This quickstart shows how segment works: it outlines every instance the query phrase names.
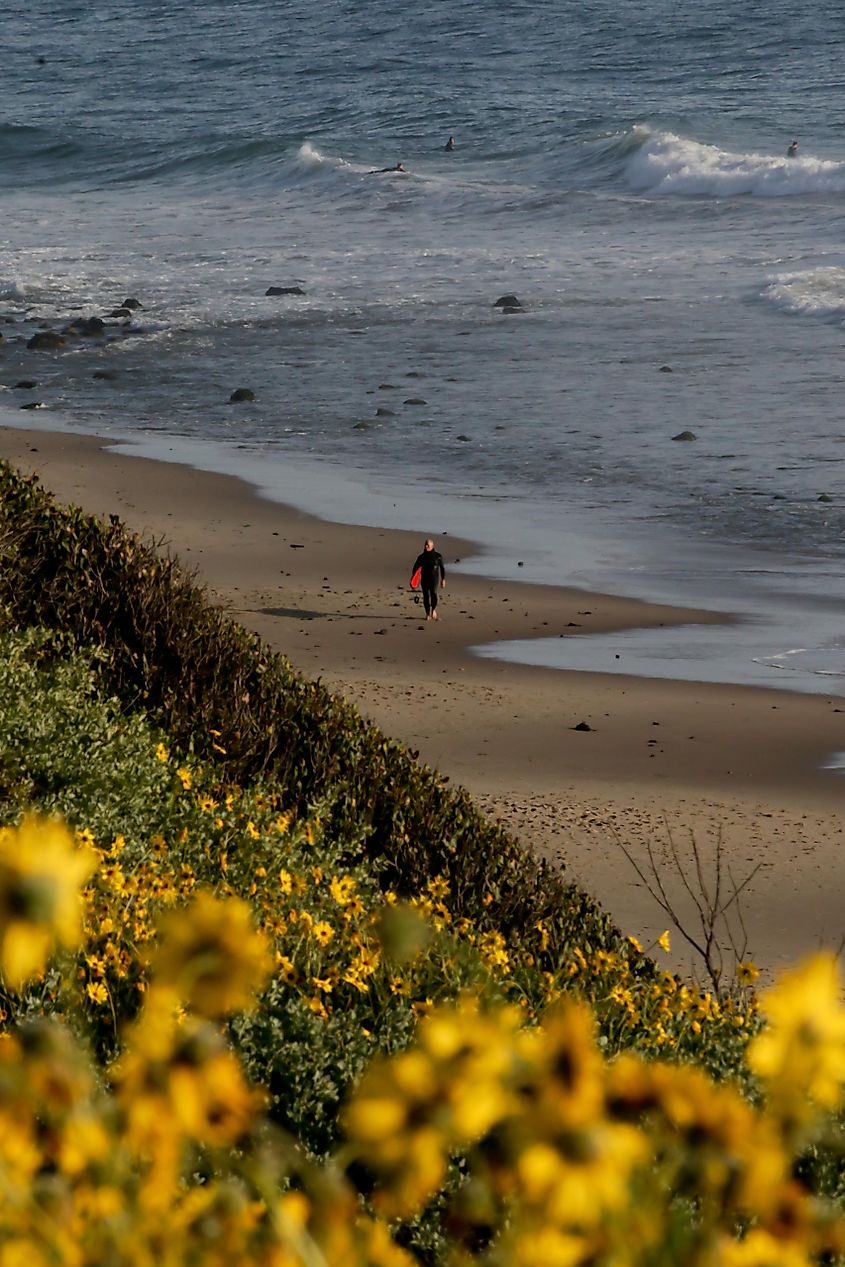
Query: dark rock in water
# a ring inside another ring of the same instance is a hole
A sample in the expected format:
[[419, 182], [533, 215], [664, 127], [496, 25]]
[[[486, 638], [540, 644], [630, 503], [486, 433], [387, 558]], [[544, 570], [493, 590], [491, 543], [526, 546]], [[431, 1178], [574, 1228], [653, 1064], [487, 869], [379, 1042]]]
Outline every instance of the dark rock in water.
[[834, 501], [833, 497], [828, 494], [824, 493], [818, 496], [818, 501], [824, 503], [830, 503]]
[[519, 298], [513, 294], [507, 294], [499, 297], [493, 304], [494, 307], [521, 307]]
[[422, 398], [409, 398], [402, 402], [406, 405], [419, 406], [425, 405], [429, 402]]
[[384, 407], [379, 407], [376, 411], [376, 417], [391, 417], [395, 416], [394, 411], [388, 408]]
[[131, 310], [127, 308], [121, 307], [113, 310], [108, 314], [111, 319], [118, 319], [129, 318], [131, 315]]
[[63, 328], [63, 333], [72, 337], [78, 336], [87, 337], [97, 337], [104, 334], [106, 328], [105, 323], [101, 318], [97, 317], [84, 318], [79, 316]]
[[507, 305], [500, 308], [501, 315], [508, 315], [518, 313], [522, 313], [525, 311], [523, 307], [519, 305]]
[[353, 425], [353, 429], [360, 431], [368, 430], [368, 423], [360, 421]]
[[141, 309], [143, 306], [137, 298], [130, 297], [125, 299], [120, 306], [121, 308], [128, 309]]
[[27, 348], [34, 350], [54, 350], [66, 346], [66, 338], [62, 335], [53, 330], [43, 330], [35, 333], [27, 342]]
[[102, 369], [94, 370], [92, 377], [96, 380], [105, 380], [109, 381], [113, 380], [117, 377], [113, 371]]
[[293, 286], [271, 286], [265, 292], [265, 296], [305, 295], [306, 291], [297, 285]]
[[662, 365], [657, 372], [666, 373], [672, 373], [674, 372], [671, 366], [667, 365]]
[[20, 407], [21, 410], [32, 410], [44, 408], [43, 402], [37, 401], [23, 404]]
[[672, 437], [672, 441], [681, 441], [683, 442], [696, 440], [696, 436], [692, 431], [686, 430]]
[[456, 437], [457, 441], [466, 442], [471, 442], [471, 437], [465, 434], [460, 434]]
[[421, 378], [425, 376], [422, 372], [416, 371], [408, 371], [405, 376], [412, 378]]
[[37, 382], [34, 380], [21, 380], [13, 384], [13, 389], [29, 390], [33, 389], [37, 386]]
[[387, 383], [380, 383], [378, 386], [378, 390], [394, 390], [395, 388], [393, 384]]
[[255, 400], [255, 394], [251, 389], [245, 388], [239, 388], [232, 392], [229, 399], [231, 403], [251, 402]]
[[590, 732], [594, 729], [587, 723], [583, 721], [572, 727], [573, 730], [581, 732]]

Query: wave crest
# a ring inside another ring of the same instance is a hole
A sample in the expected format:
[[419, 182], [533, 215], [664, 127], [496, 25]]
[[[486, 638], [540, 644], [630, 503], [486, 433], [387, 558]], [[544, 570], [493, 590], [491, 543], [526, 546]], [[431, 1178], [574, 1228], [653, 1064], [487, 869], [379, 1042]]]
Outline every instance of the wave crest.
[[771, 279], [761, 292], [762, 298], [787, 314], [820, 318], [845, 319], [845, 268], [829, 266], [783, 274]]
[[670, 195], [783, 197], [845, 192], [845, 164], [806, 156], [790, 158], [751, 152], [733, 152], [666, 132], [651, 132], [642, 126], [633, 130], [642, 143], [627, 163], [626, 178], [635, 191]]

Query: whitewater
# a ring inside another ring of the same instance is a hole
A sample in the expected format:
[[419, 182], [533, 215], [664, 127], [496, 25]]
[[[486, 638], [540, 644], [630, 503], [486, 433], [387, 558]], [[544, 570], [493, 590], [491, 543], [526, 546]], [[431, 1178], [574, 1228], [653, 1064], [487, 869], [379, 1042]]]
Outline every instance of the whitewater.
[[[333, 518], [475, 537], [484, 547], [478, 570], [616, 592], [739, 613], [739, 625], [628, 637], [624, 668], [638, 672], [841, 693], [845, 684], [842, 345], [845, 323], [845, 122], [837, 76], [841, 24], [833, 5], [673, 5], [657, 0], [622, 13], [609, 2], [419, 5], [377, 0], [361, 13], [348, 4], [186, 2], [176, 11], [131, 0], [61, 9], [40, 0], [4, 18], [7, 72], [15, 86], [0, 116], [0, 412], [3, 422], [95, 432], [152, 457], [241, 474], [267, 494]], [[618, 647], [588, 640], [506, 648], [517, 659], [613, 671]], [[77, 315], [105, 317], [105, 334], [48, 354], [25, 346], [39, 324], [59, 328]], [[143, 304], [129, 319], [107, 317], [130, 295]], [[253, 390], [254, 402], [230, 404], [237, 387]], [[516, 294], [518, 312], [494, 304]], [[381, 172], [401, 160], [408, 173]]]

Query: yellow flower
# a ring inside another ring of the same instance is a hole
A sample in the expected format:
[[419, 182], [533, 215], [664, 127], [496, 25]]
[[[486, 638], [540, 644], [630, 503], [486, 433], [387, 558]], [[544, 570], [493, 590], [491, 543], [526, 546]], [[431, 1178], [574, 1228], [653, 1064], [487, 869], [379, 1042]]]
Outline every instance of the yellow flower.
[[292, 960], [287, 956], [277, 953], [275, 959], [277, 969], [277, 973], [285, 983], [291, 984], [296, 981], [296, 970]]
[[119, 894], [124, 891], [126, 887], [126, 881], [124, 873], [121, 867], [116, 863], [111, 863], [101, 868], [100, 872], [100, 876], [105, 884]]
[[293, 882], [291, 874], [284, 869], [279, 872], [279, 886], [282, 894], [289, 894], [292, 892]]
[[176, 774], [182, 785], [183, 789], [187, 790], [191, 788], [192, 784], [192, 776], [189, 770], [184, 767], [177, 768]]
[[744, 985], [753, 984], [758, 978], [760, 974], [759, 970], [752, 961], [745, 961], [737, 964], [736, 973], [736, 978], [739, 983]]
[[542, 1133], [555, 1128], [568, 1129], [594, 1121], [601, 1114], [604, 1092], [604, 1061], [595, 1044], [594, 1020], [587, 1007], [576, 1003], [554, 1005], [543, 1017], [540, 1029], [525, 1039], [535, 1049], [534, 1056], [540, 1074], [538, 1090], [534, 1105], [535, 1118]]
[[809, 1267], [810, 1262], [815, 1260], [815, 1255], [809, 1255], [801, 1245], [784, 1240], [761, 1228], [754, 1228], [740, 1242], [726, 1236], [721, 1241], [717, 1260], [721, 1267]]
[[347, 875], [342, 878], [333, 877], [330, 882], [330, 892], [332, 897], [337, 904], [342, 907], [347, 905], [354, 895], [355, 889], [355, 882], [353, 878]]
[[319, 946], [326, 947], [335, 935], [334, 930], [326, 921], [321, 921], [314, 924], [311, 931]]
[[362, 993], [367, 993], [369, 988], [366, 982], [366, 974], [362, 974], [359, 965], [354, 964], [343, 975], [342, 980]]
[[156, 757], [160, 762], [165, 763], [168, 761], [168, 753], [167, 749], [163, 743], [159, 742], [156, 748], [156, 752], [155, 753]]
[[179, 1132], [216, 1147], [229, 1144], [247, 1130], [260, 1097], [247, 1087], [238, 1064], [221, 1033], [209, 1024], [181, 1015], [171, 991], [157, 987], [151, 990], [146, 1005], [129, 1033], [126, 1049], [111, 1072], [128, 1119], [128, 1134], [133, 1145], [145, 1153], [165, 1146], [165, 1155], [170, 1157]]
[[108, 1001], [108, 993], [105, 986], [102, 982], [90, 982], [86, 988], [86, 992], [89, 999], [93, 1002], [99, 1005], [105, 1005]]
[[161, 942], [151, 957], [153, 972], [159, 979], [168, 983], [195, 1010], [204, 1016], [215, 1017], [254, 1006], [253, 992], [262, 987], [272, 968], [265, 936], [253, 927], [251, 907], [239, 899], [219, 900], [209, 892], [199, 892], [188, 907], [171, 912], [162, 922]]
[[657, 940], [657, 945], [667, 953], [669, 953], [671, 949], [669, 931], [665, 930]]
[[643, 948], [641, 943], [638, 938], [632, 935], [628, 935], [627, 939], [633, 949], [640, 953], [643, 953]]
[[253, 840], [260, 838], [260, 833], [252, 820], [249, 820], [246, 825], [246, 834]]
[[798, 967], [783, 974], [777, 983], [762, 995], [761, 1007], [768, 1024], [750, 1043], [747, 1055], [749, 1068], [766, 1082], [779, 1108], [790, 1117], [803, 1121], [812, 1111], [812, 1103], [832, 1110], [840, 1104], [842, 1084], [845, 1080], [845, 1010], [842, 1006], [838, 965], [834, 954], [824, 953], [813, 956]]
[[97, 857], [92, 851], [76, 847], [73, 834], [59, 821], [26, 816], [19, 827], [0, 829], [0, 967], [9, 987], [18, 990], [32, 977], [42, 972], [56, 943], [72, 949], [79, 946], [82, 936], [82, 906], [79, 889], [96, 869]]
[[442, 899], [449, 895], [449, 884], [445, 877], [439, 876], [429, 881], [427, 885], [427, 891], [434, 899]]

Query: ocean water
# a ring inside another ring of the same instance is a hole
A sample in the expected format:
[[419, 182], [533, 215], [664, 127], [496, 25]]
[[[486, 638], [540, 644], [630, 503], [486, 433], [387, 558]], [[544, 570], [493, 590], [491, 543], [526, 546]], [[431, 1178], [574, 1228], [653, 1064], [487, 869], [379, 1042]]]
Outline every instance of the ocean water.
[[[568, 639], [496, 649], [496, 654], [560, 665], [845, 693], [845, 396], [845, 110], [840, 69], [845, 27], [832, 0], [618, 5], [607, 0], [430, 0], [426, 3], [271, 0], [120, 0], [59, 5], [35, 0], [3, 14], [5, 92], [0, 115], [0, 406], [3, 422], [100, 432], [138, 452], [245, 475], [269, 494], [332, 517], [472, 536], [486, 546], [476, 570], [737, 611], [741, 623], [608, 641]], [[106, 318], [106, 330], [49, 353], [25, 347], [35, 329], [93, 315]], [[131, 295], [144, 305], [127, 316], [109, 317]], [[496, 298], [516, 294], [522, 311], [502, 312]], [[238, 386], [255, 392], [254, 402], [229, 403]], [[266, 295], [272, 287], [298, 287], [304, 294]], [[402, 160], [406, 174], [377, 172]]]

